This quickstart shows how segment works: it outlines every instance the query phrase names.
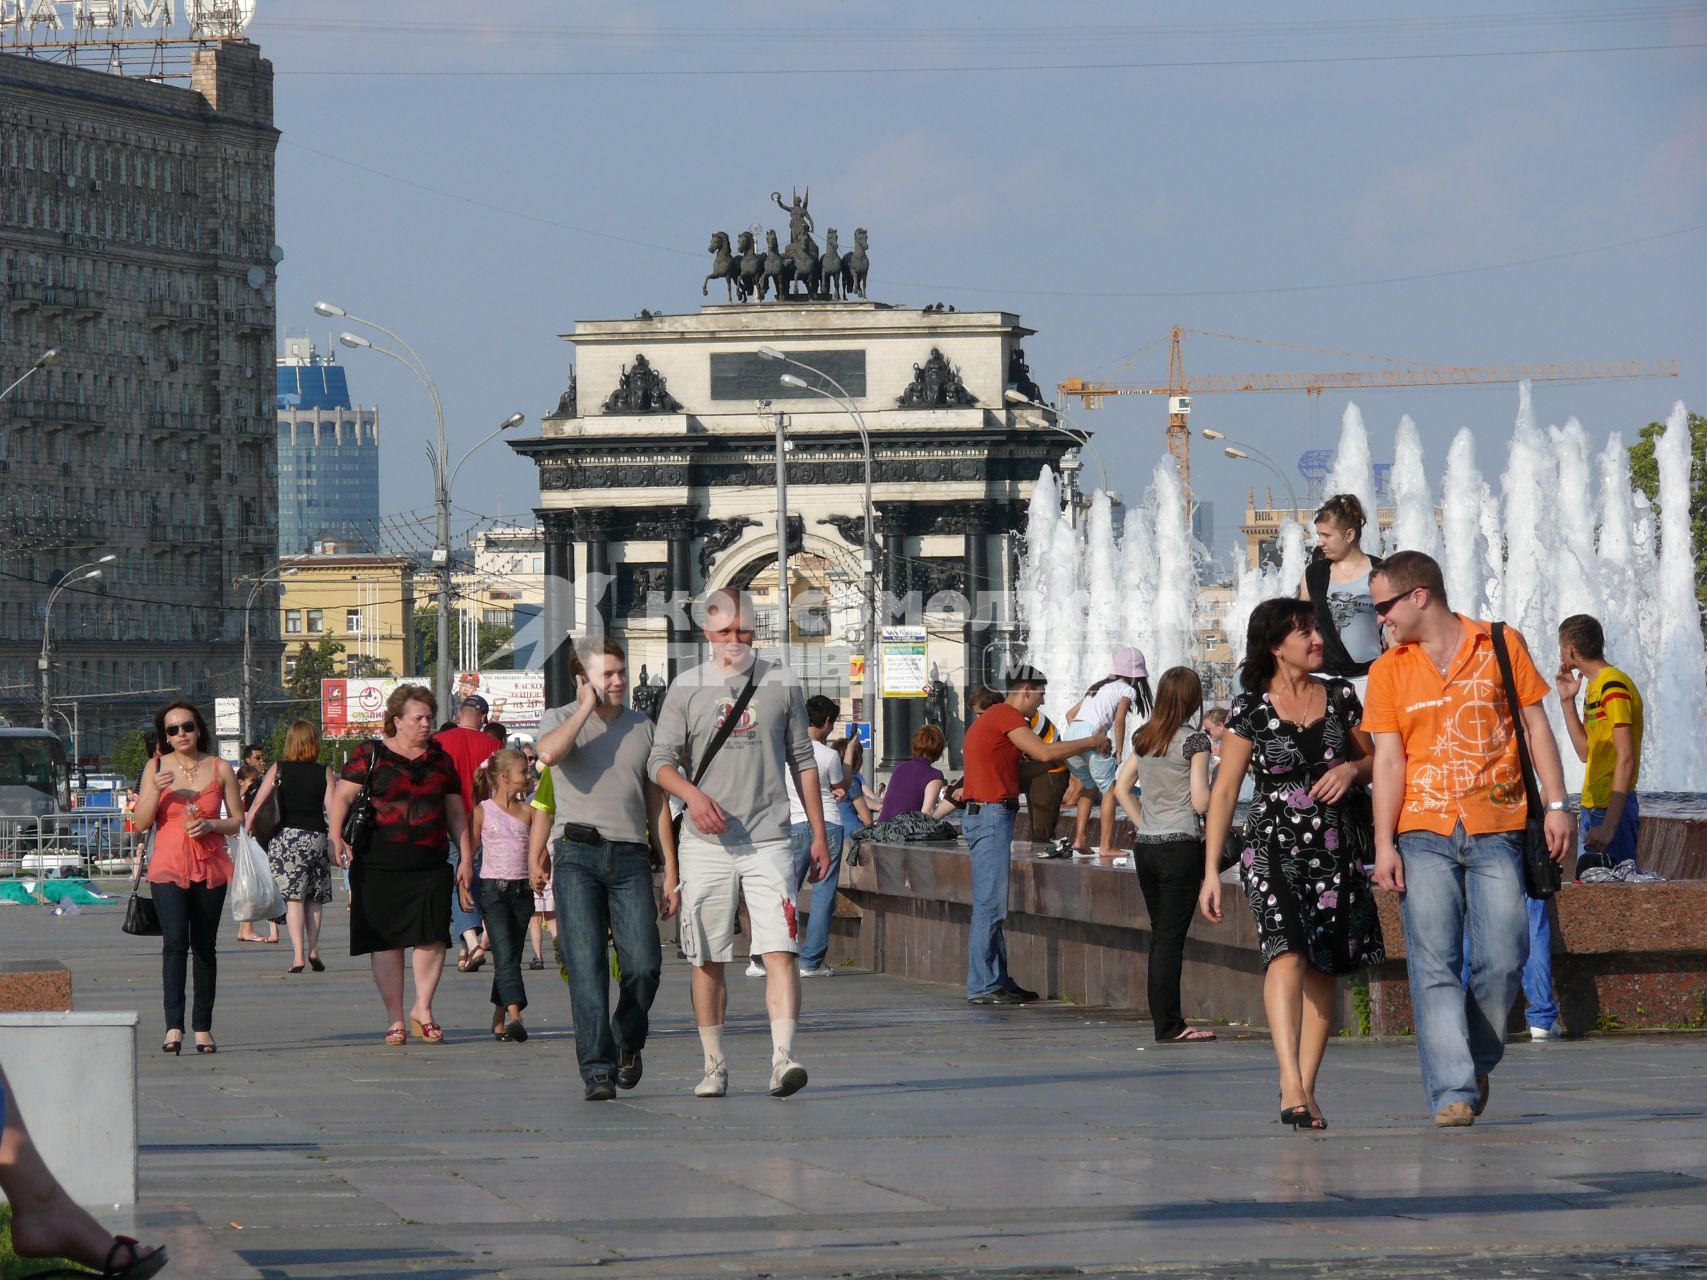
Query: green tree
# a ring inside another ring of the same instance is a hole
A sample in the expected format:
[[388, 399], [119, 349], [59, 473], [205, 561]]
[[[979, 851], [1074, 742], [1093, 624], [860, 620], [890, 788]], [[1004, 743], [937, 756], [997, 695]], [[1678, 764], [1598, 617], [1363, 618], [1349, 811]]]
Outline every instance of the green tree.
[[287, 723], [296, 719], [308, 720], [317, 726], [321, 725], [321, 681], [344, 675], [339, 658], [345, 651], [344, 645], [330, 637], [323, 637], [316, 643], [302, 642], [297, 649], [294, 669], [284, 687], [291, 701], [285, 709], [283, 720]]
[[[1707, 609], [1707, 416], [1691, 412], [1689, 416], [1692, 461], [1690, 500], [1691, 531], [1694, 544], [1698, 601]], [[1658, 506], [1659, 478], [1655, 450], [1659, 438], [1667, 428], [1665, 423], [1655, 421], [1640, 430], [1638, 441], [1628, 450], [1633, 485]]]
[[131, 780], [138, 778], [148, 758], [146, 736], [143, 730], [134, 728], [124, 731], [113, 750], [112, 757], [115, 770]]
[[[481, 670], [508, 670], [513, 668], [514, 657], [507, 647], [515, 636], [513, 624], [481, 622], [478, 643]], [[413, 618], [416, 661], [413, 675], [425, 678], [434, 674], [437, 658], [437, 609], [433, 604], [417, 608]], [[457, 629], [453, 619], [453, 636]]]

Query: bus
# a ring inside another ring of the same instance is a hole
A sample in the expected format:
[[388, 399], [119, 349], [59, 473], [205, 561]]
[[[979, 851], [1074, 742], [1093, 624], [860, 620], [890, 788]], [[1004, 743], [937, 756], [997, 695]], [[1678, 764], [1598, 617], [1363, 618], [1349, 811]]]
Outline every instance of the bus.
[[40, 728], [0, 727], [0, 872], [57, 876], [79, 872], [86, 861], [81, 852], [73, 848], [67, 815], [71, 807], [70, 780], [64, 746], [56, 735]]

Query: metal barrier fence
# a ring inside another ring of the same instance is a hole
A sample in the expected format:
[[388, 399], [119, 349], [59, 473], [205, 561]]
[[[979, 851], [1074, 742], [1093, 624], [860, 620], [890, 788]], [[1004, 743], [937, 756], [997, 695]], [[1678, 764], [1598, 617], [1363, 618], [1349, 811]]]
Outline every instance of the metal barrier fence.
[[0, 816], [0, 879], [14, 878], [49, 879], [129, 874], [138, 839], [137, 833], [125, 830], [125, 816], [122, 812], [90, 810], [36, 817]]

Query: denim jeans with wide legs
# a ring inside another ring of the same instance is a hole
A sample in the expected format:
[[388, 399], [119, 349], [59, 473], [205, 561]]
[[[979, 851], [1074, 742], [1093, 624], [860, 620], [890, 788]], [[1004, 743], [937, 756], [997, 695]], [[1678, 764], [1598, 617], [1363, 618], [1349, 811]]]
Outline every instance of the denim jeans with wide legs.
[[530, 921], [534, 913], [533, 891], [529, 880], [509, 880], [481, 879], [476, 882], [476, 899], [481, 909], [491, 945], [494, 970], [491, 991], [491, 1003], [502, 1008], [512, 1005], [525, 1010], [528, 1003], [521, 971], [521, 961]]
[[[825, 829], [830, 861], [830, 872], [812, 887], [812, 904], [805, 937], [799, 957], [799, 966], [804, 969], [815, 968], [825, 963], [842, 862], [844, 827], [826, 821]], [[790, 828], [790, 844], [797, 887], [805, 885], [812, 868], [810, 855], [812, 834], [810, 823], [793, 823]]]
[[[1532, 1027], [1550, 1029], [1557, 1023], [1559, 1011], [1553, 987], [1552, 968], [1552, 931], [1547, 901], [1530, 898], [1526, 896], [1528, 923], [1528, 950], [1522, 973], [1522, 988], [1524, 996], [1526, 1023]], [[1464, 988], [1468, 990], [1471, 978], [1470, 936], [1466, 933], [1460, 978]]]
[[[584, 1083], [615, 1075], [619, 1052], [638, 1052], [646, 1045], [650, 1010], [660, 982], [661, 948], [649, 850], [646, 844], [602, 841], [594, 845], [563, 839], [555, 844], [553, 885], [558, 922], [558, 947], [568, 974], [578, 1063]], [[619, 993], [614, 1015], [610, 1008], [607, 929], [614, 941], [619, 968]]]
[[[1471, 836], [1460, 823], [1448, 837], [1428, 832], [1403, 832], [1398, 838], [1406, 887], [1402, 902], [1410, 990], [1423, 1085], [1431, 1115], [1454, 1102], [1474, 1103], [1480, 1095], [1476, 1077], [1490, 1074], [1503, 1055], [1506, 1022], [1518, 996], [1529, 943], [1528, 914], [1521, 867], [1522, 831]], [[1470, 980], [1466, 991], [1459, 972], [1467, 940], [1470, 958]]]
[[962, 829], [971, 854], [972, 904], [968, 943], [967, 998], [1018, 986], [1009, 976], [1003, 926], [1007, 912], [1012, 842], [1016, 818], [1016, 812], [998, 805], [984, 804], [977, 813], [967, 812]]
[[216, 937], [227, 894], [227, 886], [212, 888], [197, 880], [186, 888], [170, 883], [153, 883], [151, 889], [162, 932], [164, 1010], [167, 1030], [184, 1030], [186, 974], [193, 953], [193, 997], [191, 1032], [211, 1032], [217, 979]]

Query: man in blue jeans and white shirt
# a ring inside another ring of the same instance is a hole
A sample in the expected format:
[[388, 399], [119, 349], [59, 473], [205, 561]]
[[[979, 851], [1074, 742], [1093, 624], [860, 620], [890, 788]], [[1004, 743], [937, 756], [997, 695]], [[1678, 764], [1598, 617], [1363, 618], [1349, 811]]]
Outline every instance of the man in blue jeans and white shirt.
[[[824, 695], [816, 695], [806, 701], [808, 734], [817, 766], [818, 786], [831, 869], [813, 886], [812, 905], [798, 966], [801, 977], [831, 976], [836, 972], [825, 963], [839, 880], [844, 831], [836, 820], [840, 816], [839, 797], [845, 790], [843, 765], [840, 756], [826, 741], [840, 715], [840, 705]], [[805, 803], [797, 785], [790, 795], [790, 839], [797, 884], [805, 885], [812, 866], [811, 853], [813, 830], [806, 814]]]
[[[1526, 800], [1514, 723], [1488, 623], [1462, 617], [1450, 609], [1439, 564], [1421, 552], [1400, 551], [1370, 575], [1375, 611], [1396, 643], [1371, 666], [1363, 726], [1374, 738], [1373, 804], [1377, 886], [1401, 894], [1409, 984], [1424, 1091], [1437, 1128], [1470, 1126], [1488, 1103], [1492, 1072], [1503, 1056], [1507, 1020], [1518, 996], [1529, 945], [1529, 911], [1522, 864]], [[1549, 854], [1562, 861], [1574, 840], [1559, 753], [1542, 705], [1549, 691], [1518, 632], [1505, 632], [1524, 732], [1546, 807], [1545, 828]], [[1468, 992], [1460, 982], [1460, 967], [1467, 942], [1471, 970]]]
[[[535, 890], [542, 890], [550, 874], [559, 920], [559, 946], [568, 975], [578, 1062], [588, 1102], [612, 1100], [618, 1087], [632, 1090], [641, 1080], [649, 1014], [661, 977], [659, 907], [653, 896], [651, 845], [657, 846], [664, 863], [663, 916], [668, 919], [681, 905], [674, 837], [663, 792], [646, 776], [654, 730], [649, 718], [623, 705], [627, 679], [625, 651], [612, 637], [588, 637], [576, 644], [576, 703], [544, 712], [538, 744], [540, 763], [550, 766], [555, 824], [560, 835], [549, 868], [540, 837], [532, 868]], [[610, 1011], [607, 928], [615, 944], [620, 974], [615, 1015]]]

